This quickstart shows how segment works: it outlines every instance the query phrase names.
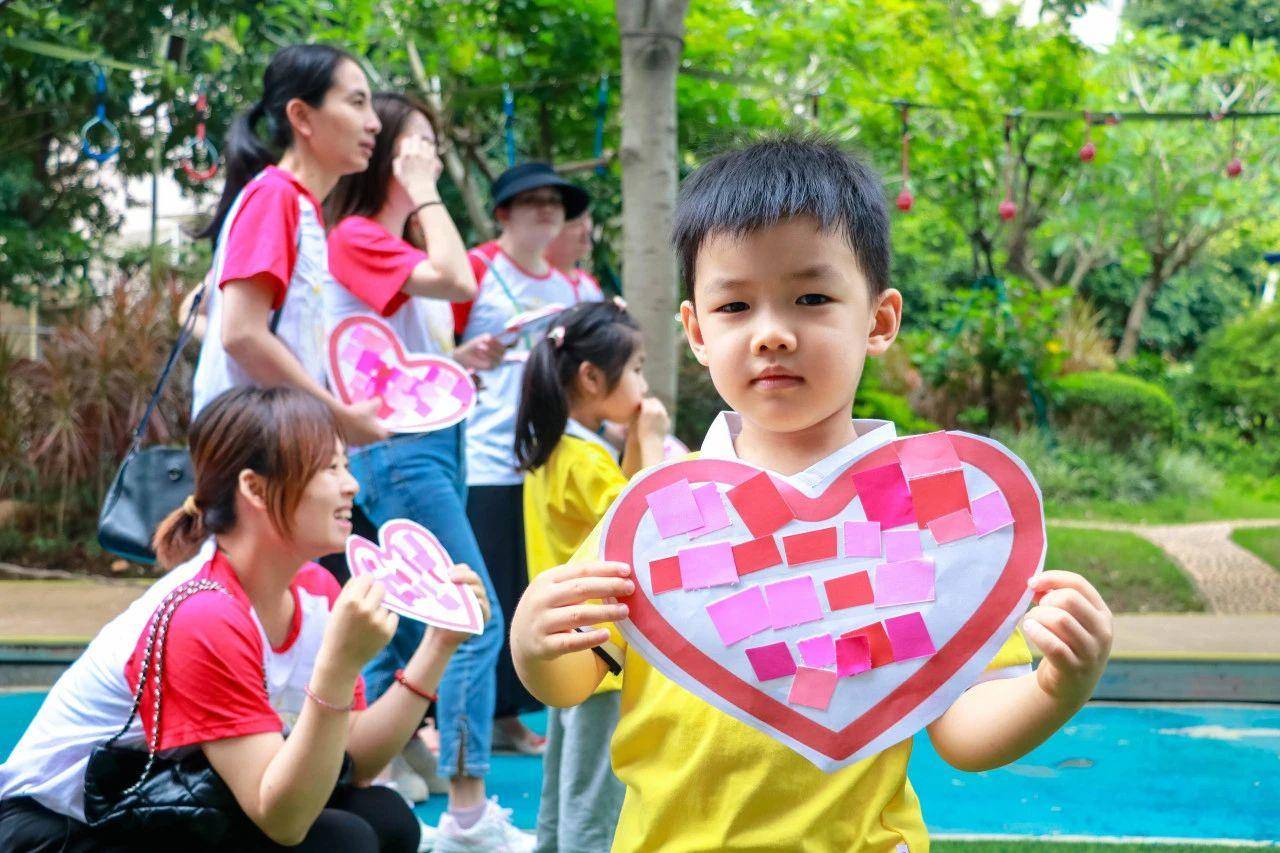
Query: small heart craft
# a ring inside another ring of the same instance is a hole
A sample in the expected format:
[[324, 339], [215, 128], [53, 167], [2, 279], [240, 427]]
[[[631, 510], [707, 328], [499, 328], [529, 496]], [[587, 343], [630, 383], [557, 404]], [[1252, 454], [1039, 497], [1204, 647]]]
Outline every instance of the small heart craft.
[[405, 617], [450, 630], [481, 634], [484, 626], [483, 614], [474, 591], [470, 586], [450, 581], [449, 572], [454, 563], [437, 538], [423, 526], [406, 519], [396, 519], [383, 524], [379, 531], [379, 542], [375, 543], [357, 535], [350, 536], [346, 544], [346, 554], [352, 577], [368, 575], [383, 583], [386, 591], [383, 606]]
[[993, 440], [958, 432], [940, 432], [883, 442], [851, 462], [816, 494], [741, 461], [709, 458], [666, 462], [637, 477], [606, 514], [600, 556], [632, 565], [636, 590], [624, 600], [630, 615], [617, 626], [631, 646], [664, 675], [721, 710], [786, 744], [829, 773], [910, 737], [937, 717], [980, 678], [1030, 602], [1027, 581], [1042, 568], [1046, 539], [1040, 491], [1026, 465]]
[[476, 387], [467, 371], [451, 359], [435, 355], [407, 352], [396, 333], [386, 324], [372, 317], [357, 315], [342, 320], [330, 334], [328, 367], [331, 382], [339, 397], [347, 404], [376, 399], [382, 403], [376, 417], [386, 428], [395, 433], [429, 432], [451, 426], [466, 418], [475, 405]]

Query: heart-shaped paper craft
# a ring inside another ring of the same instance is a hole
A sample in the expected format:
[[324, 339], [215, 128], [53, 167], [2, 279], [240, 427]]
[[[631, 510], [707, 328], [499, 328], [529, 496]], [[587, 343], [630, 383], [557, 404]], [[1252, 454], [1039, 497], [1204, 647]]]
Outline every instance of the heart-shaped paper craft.
[[606, 515], [601, 551], [603, 558], [632, 564], [637, 588], [626, 600], [630, 617], [617, 625], [630, 644], [667, 677], [734, 717], [778, 739], [829, 772], [899, 743], [935, 719], [981, 676], [1031, 600], [1026, 581], [1042, 568], [1046, 542], [1040, 493], [1027, 467], [995, 441], [954, 431], [900, 439], [871, 449], [837, 474], [820, 494], [806, 493], [789, 482], [740, 461], [707, 459], [667, 462], [632, 482]]
[[403, 616], [441, 628], [480, 634], [485, 623], [475, 591], [465, 584], [456, 584], [448, 578], [453, 562], [437, 538], [421, 525], [407, 519], [394, 519], [381, 526], [378, 545], [355, 534], [346, 543], [346, 554], [352, 577], [369, 575], [384, 584], [386, 591], [383, 606]]
[[565, 310], [565, 306], [558, 303], [550, 303], [538, 308], [528, 310], [517, 314], [508, 320], [499, 336], [504, 343], [509, 343], [515, 340], [520, 333], [527, 331], [534, 333], [541, 327], [549, 326], [552, 319]]
[[357, 315], [344, 319], [329, 336], [329, 373], [332, 384], [341, 399], [348, 404], [377, 398], [383, 403], [377, 414], [379, 421], [393, 433], [429, 432], [451, 426], [465, 419], [476, 403], [476, 388], [469, 374], [453, 360], [435, 355], [406, 352], [399, 338], [388, 325], [371, 317]]

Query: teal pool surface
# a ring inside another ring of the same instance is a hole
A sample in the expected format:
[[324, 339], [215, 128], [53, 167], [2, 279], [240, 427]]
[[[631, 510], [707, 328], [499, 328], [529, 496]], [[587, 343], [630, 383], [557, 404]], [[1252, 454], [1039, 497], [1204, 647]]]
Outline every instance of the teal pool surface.
[[[1264, 841], [1280, 838], [1280, 706], [1129, 704], [1098, 704], [1088, 706], [1048, 742], [1011, 766], [982, 773], [962, 773], [942, 763], [924, 735], [918, 735], [909, 771], [932, 833], [953, 834], [1229, 839]], [[535, 826], [542, 762], [537, 758], [495, 755], [488, 787], [504, 806], [514, 808], [516, 824], [526, 829]], [[41, 693], [0, 694], [0, 755], [7, 756], [42, 699]], [[434, 823], [446, 806], [442, 795], [420, 805], [416, 811], [429, 823]], [[529, 724], [541, 730], [542, 715], [530, 715]]]

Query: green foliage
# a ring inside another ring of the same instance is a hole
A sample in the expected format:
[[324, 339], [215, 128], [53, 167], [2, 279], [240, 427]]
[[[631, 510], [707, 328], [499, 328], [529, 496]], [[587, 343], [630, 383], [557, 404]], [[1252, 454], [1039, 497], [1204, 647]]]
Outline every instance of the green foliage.
[[1280, 571], [1280, 527], [1259, 527], [1257, 528], [1238, 528], [1232, 532], [1231, 537], [1238, 545], [1245, 548]]
[[1157, 28], [1176, 33], [1189, 44], [1205, 38], [1226, 44], [1241, 35], [1255, 40], [1267, 38], [1280, 40], [1280, 14], [1272, 0], [1214, 0], [1208, 3], [1201, 0], [1126, 0], [1123, 13], [1126, 20], [1135, 26]]
[[967, 426], [989, 428], [1001, 424], [1033, 422], [1029, 406], [1061, 364], [1063, 350], [1056, 336], [1069, 293], [1061, 289], [1040, 291], [1019, 280], [985, 279], [972, 289], [958, 290], [942, 312], [943, 333], [931, 336], [927, 347], [917, 352], [916, 361], [925, 379], [933, 388], [941, 390], [954, 407], [953, 414], [943, 420], [958, 421], [957, 413], [969, 412]]
[[1029, 466], [1035, 476], [1048, 504], [1060, 506], [1081, 505], [1096, 501], [1141, 504], [1160, 499], [1194, 502], [1207, 500], [1222, 488], [1223, 478], [1209, 463], [1192, 451], [1163, 447], [1147, 442], [1138, 442], [1122, 452], [1104, 443], [1069, 434], [1054, 436], [1036, 429], [1016, 433], [998, 429], [994, 435]]
[[1178, 426], [1176, 406], [1170, 396], [1158, 386], [1135, 377], [1116, 373], [1086, 372], [1069, 375], [1056, 380], [1052, 387], [1055, 424], [1082, 436], [1094, 437], [1119, 449], [1128, 448], [1136, 442], [1148, 440], [1160, 443], [1168, 442], [1175, 434]]
[[852, 409], [854, 418], [880, 419], [892, 421], [901, 435], [927, 433], [941, 429], [938, 425], [915, 414], [906, 399], [882, 390], [871, 389], [865, 390], [859, 389]]
[[1122, 613], [1202, 612], [1207, 608], [1189, 578], [1155, 545], [1133, 533], [1060, 527], [1049, 524], [1045, 570], [1073, 571], [1081, 574], [1095, 586], [1112, 611]]
[[1210, 419], [1234, 429], [1244, 441], [1255, 444], [1277, 440], [1276, 433], [1280, 425], [1280, 306], [1273, 306], [1230, 324], [1211, 337], [1198, 354], [1195, 364], [1194, 382], [1201, 394]]

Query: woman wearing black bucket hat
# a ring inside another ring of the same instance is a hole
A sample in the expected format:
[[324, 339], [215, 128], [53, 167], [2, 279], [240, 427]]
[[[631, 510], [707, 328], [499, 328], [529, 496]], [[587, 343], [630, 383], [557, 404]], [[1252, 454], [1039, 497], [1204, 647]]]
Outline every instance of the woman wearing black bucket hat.
[[[511, 613], [528, 583], [523, 533], [522, 480], [514, 455], [514, 427], [525, 362], [532, 345], [551, 325], [551, 317], [516, 332], [506, 331], [513, 317], [557, 305], [567, 307], [584, 299], [600, 299], [598, 293], [582, 291], [544, 258], [547, 246], [557, 235], [566, 219], [580, 215], [590, 202], [587, 192], [557, 175], [549, 165], [535, 162], [518, 165], [501, 174], [492, 186], [495, 217], [501, 228], [500, 238], [473, 248], [468, 254], [480, 291], [471, 303], [454, 303], [456, 330], [461, 344], [483, 335], [494, 335], [512, 344], [501, 364], [480, 374], [483, 387], [467, 427], [468, 514], [502, 608]], [[498, 663], [496, 717], [500, 720], [495, 745], [507, 743], [524, 752], [541, 752], [543, 739], [524, 728], [514, 716], [541, 707], [527, 692], [515, 674], [505, 643]]]

